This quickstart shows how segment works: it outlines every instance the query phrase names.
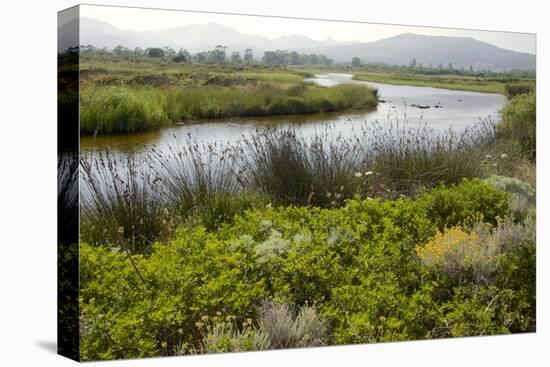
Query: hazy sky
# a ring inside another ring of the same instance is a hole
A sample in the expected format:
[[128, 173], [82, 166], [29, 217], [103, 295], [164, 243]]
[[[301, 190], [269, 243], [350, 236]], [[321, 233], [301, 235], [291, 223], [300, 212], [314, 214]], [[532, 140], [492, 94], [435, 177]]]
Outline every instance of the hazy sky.
[[318, 40], [323, 40], [330, 37], [338, 41], [350, 41], [354, 40], [362, 42], [374, 41], [403, 33], [465, 37], [471, 37], [507, 49], [535, 54], [536, 42], [534, 34], [437, 28], [344, 22], [331, 22], [297, 19], [231, 15], [151, 9], [142, 9], [102, 6], [82, 5], [80, 16], [101, 20], [124, 30], [154, 30], [171, 28], [188, 24], [196, 24], [219, 23], [243, 33], [261, 35], [272, 39], [284, 35], [300, 34]]

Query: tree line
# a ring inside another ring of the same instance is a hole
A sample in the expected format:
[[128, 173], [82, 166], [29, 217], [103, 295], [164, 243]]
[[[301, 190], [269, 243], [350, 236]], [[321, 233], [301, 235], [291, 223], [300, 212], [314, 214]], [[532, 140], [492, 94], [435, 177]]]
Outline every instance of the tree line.
[[187, 62], [208, 63], [223, 63], [242, 64], [261, 63], [269, 65], [320, 65], [332, 65], [334, 60], [322, 54], [309, 54], [285, 50], [265, 51], [261, 58], [256, 59], [253, 50], [249, 48], [245, 49], [242, 54], [238, 51], [233, 51], [229, 53], [226, 46], [222, 45], [216, 45], [213, 49], [199, 52], [192, 54], [186, 49], [181, 48], [177, 51], [170, 47], [159, 47], [145, 48], [137, 47], [133, 49], [120, 45], [110, 50], [106, 48], [97, 48], [91, 45], [80, 46], [81, 54], [111, 55], [127, 59], [148, 57], [149, 58], [163, 58], [179, 63]]
[[358, 57], [354, 57], [348, 62], [337, 62], [323, 54], [310, 54], [284, 50], [265, 51], [261, 57], [256, 58], [252, 49], [247, 47], [242, 54], [238, 51], [228, 52], [227, 47], [220, 44], [209, 50], [197, 52], [193, 54], [186, 49], [181, 48], [177, 51], [170, 47], [159, 47], [145, 48], [137, 47], [133, 49], [120, 45], [112, 49], [95, 47], [91, 45], [83, 45], [78, 48], [82, 56], [95, 55], [104, 57], [109, 56], [126, 59], [127, 60], [143, 58], [170, 60], [177, 63], [191, 62], [217, 64], [262, 64], [274, 66], [289, 65], [323, 65], [330, 66], [335, 64], [347, 68], [351, 67], [366, 72], [411, 74], [428, 75], [454, 75], [480, 77], [536, 78], [535, 70], [519, 69], [514, 69], [506, 71], [495, 71], [488, 68], [474, 68], [473, 64], [466, 68], [453, 66], [452, 62], [446, 65], [423, 64], [413, 57], [407, 65], [392, 65], [384, 63], [363, 61]]
[[424, 64], [420, 62], [413, 56], [408, 65], [393, 65], [377, 62], [363, 62], [358, 56], [351, 59], [351, 66], [366, 72], [381, 73], [415, 74], [422, 75], [453, 75], [479, 77], [491, 77], [498, 78], [502, 77], [511, 78], [527, 78], [531, 79], [536, 77], [536, 71], [527, 69], [513, 69], [505, 71], [497, 71], [487, 68], [474, 68], [474, 64], [467, 67], [455, 67], [451, 61], [446, 65], [441, 64], [434, 65], [430, 63]]

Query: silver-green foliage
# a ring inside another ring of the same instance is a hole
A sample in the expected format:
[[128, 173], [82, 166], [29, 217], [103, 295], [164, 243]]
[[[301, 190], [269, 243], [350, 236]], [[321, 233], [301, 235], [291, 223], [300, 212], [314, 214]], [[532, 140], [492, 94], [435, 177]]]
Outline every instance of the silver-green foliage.
[[271, 348], [277, 349], [288, 348], [299, 348], [323, 345], [323, 338], [325, 331], [325, 326], [318, 316], [315, 308], [307, 305], [300, 307], [297, 312], [293, 312], [292, 308], [287, 304], [283, 303], [278, 304], [273, 302], [264, 302], [261, 308], [259, 323], [260, 329], [263, 333], [267, 334], [270, 342]]

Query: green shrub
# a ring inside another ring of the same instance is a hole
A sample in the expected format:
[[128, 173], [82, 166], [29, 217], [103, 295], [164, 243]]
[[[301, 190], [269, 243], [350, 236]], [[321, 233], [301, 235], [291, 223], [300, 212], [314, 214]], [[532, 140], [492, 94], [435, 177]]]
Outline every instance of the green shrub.
[[[184, 342], [198, 346], [201, 336], [194, 323], [203, 315], [212, 314], [220, 310], [241, 320], [254, 315], [260, 300], [265, 298], [264, 282], [256, 271], [257, 266], [252, 252], [243, 247], [229, 249], [229, 245], [200, 228], [190, 231], [182, 229], [174, 241], [166, 245], [155, 245], [149, 259], [138, 255], [132, 256], [139, 274], [123, 254], [109, 249], [81, 244], [81, 318], [83, 326], [81, 340], [81, 356], [83, 360], [147, 357], [161, 355], [165, 349], [171, 350], [178, 347]], [[186, 332], [179, 334], [180, 328]]]
[[507, 289], [512, 290], [515, 296], [509, 306], [514, 315], [508, 323], [509, 332], [518, 333], [529, 331], [534, 332], [536, 328], [536, 250], [535, 241], [522, 243], [512, 251], [507, 253], [502, 260], [499, 273], [496, 284], [500, 289]]
[[536, 93], [530, 93], [528, 94], [522, 94], [515, 96], [508, 101], [501, 111], [502, 120], [498, 125], [498, 132], [500, 136], [518, 141], [525, 155], [533, 160], [536, 155]]
[[504, 191], [514, 194], [518, 195], [526, 199], [529, 204], [533, 205], [535, 204], [536, 196], [534, 189], [527, 183], [512, 177], [508, 177], [494, 175], [490, 177], [489, 176], [488, 181], [496, 187]]
[[[442, 310], [430, 337], [457, 337], [505, 334], [512, 332], [511, 326], [524, 317], [523, 314], [527, 308], [521, 293], [517, 293], [510, 289], [500, 289], [493, 286], [477, 288], [475, 287], [460, 287], [453, 290], [453, 299], [441, 306]], [[520, 301], [520, 307], [513, 306]], [[525, 329], [533, 327], [531, 325]]]
[[510, 214], [508, 204], [509, 194], [500, 190], [495, 190], [494, 186], [479, 179], [474, 179], [470, 180], [465, 180], [458, 186], [462, 189], [450, 190], [441, 186], [422, 196], [420, 200], [424, 202], [426, 213], [441, 232], [445, 227], [449, 227], [461, 224], [467, 219], [473, 218], [477, 214], [482, 214], [484, 220], [496, 225], [498, 216], [502, 218]]
[[536, 86], [534, 82], [528, 81], [524, 81], [522, 82], [510, 82], [505, 84], [505, 89], [506, 93], [509, 97], [513, 97], [517, 95], [524, 94], [533, 93], [535, 92], [535, 88]]
[[[349, 200], [340, 208], [270, 206], [245, 211], [211, 232], [200, 226], [179, 228], [172, 241], [154, 244], [149, 256], [129, 255], [113, 249], [81, 243], [80, 262], [81, 357], [85, 360], [124, 358], [192, 353], [262, 349], [268, 339], [269, 348], [419, 339], [451, 336], [533, 331], [535, 326], [534, 241], [529, 231], [519, 240], [510, 240], [511, 224], [495, 221], [497, 216], [506, 217], [508, 194], [482, 180], [467, 180], [455, 186], [437, 188], [418, 197], [392, 200]], [[438, 269], [424, 266], [417, 257], [416, 246], [428, 243], [440, 229], [467, 224], [482, 217], [488, 235], [504, 248], [496, 269], [491, 267], [491, 285], [449, 281]], [[224, 325], [208, 324], [202, 317], [215, 314], [232, 316]]]

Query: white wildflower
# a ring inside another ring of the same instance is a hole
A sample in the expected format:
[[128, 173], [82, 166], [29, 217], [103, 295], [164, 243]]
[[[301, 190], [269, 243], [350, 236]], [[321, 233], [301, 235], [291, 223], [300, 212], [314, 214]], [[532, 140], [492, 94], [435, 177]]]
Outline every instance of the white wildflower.
[[357, 172], [353, 175], [355, 175], [355, 177], [360, 178], [362, 177], [362, 173], [361, 172]]

